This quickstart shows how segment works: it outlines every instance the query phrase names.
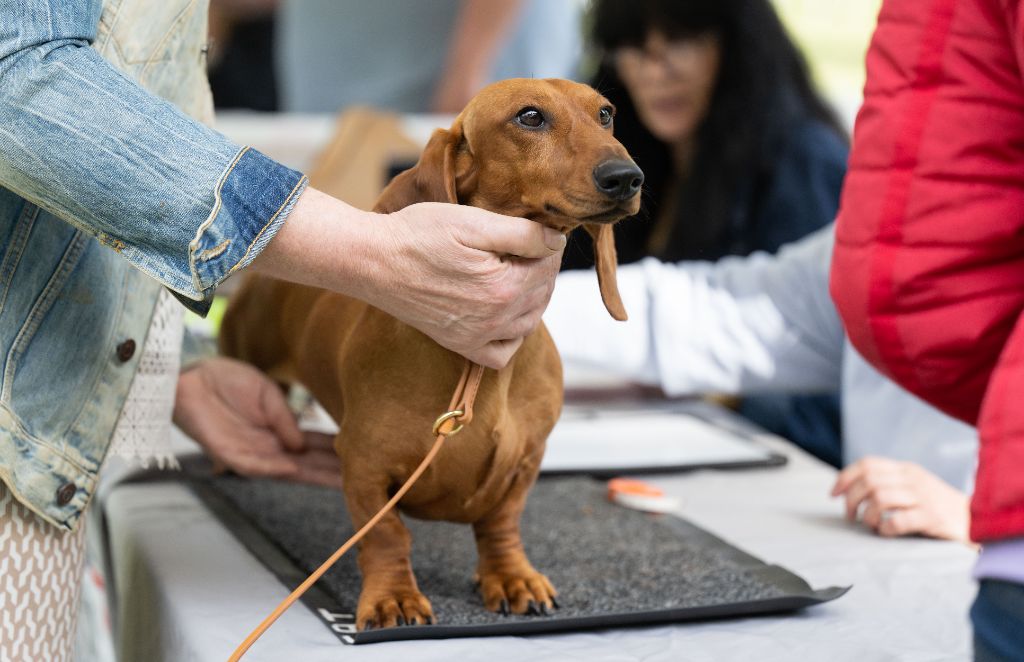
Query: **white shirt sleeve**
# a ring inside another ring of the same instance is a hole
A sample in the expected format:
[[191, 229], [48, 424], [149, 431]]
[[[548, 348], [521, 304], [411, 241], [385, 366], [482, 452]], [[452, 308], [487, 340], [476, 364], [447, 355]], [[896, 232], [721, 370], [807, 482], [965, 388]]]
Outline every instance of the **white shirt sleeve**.
[[603, 308], [594, 272], [561, 273], [544, 319], [567, 366], [580, 366], [613, 372], [624, 378], [662, 387], [671, 396], [706, 392], [741, 393], [772, 391], [830, 391], [839, 387], [844, 332], [828, 292], [828, 274], [833, 242], [832, 225], [784, 248], [776, 255], [757, 253], [745, 258], [725, 258], [716, 262], [661, 263], [653, 258], [618, 268], [618, 285], [630, 320], [616, 323]]

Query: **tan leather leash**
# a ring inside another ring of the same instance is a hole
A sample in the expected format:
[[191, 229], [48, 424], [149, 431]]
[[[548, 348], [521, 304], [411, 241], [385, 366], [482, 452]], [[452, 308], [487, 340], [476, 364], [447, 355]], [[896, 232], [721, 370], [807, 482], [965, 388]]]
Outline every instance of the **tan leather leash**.
[[228, 662], [237, 662], [264, 632], [329, 569], [356, 543], [366, 535], [398, 502], [419, 478], [436, 456], [446, 438], [456, 434], [472, 420], [473, 404], [483, 375], [484, 367], [467, 360], [447, 411], [435, 420], [432, 430], [437, 437], [430, 450], [410, 477], [381, 510], [347, 541], [268, 615], [248, 636], [231, 655]]

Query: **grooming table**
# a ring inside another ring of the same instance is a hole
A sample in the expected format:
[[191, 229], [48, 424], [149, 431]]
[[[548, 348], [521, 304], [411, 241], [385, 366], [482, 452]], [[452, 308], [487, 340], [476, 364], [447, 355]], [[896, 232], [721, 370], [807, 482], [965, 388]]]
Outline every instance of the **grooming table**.
[[[560, 608], [549, 616], [503, 616], [486, 611], [471, 579], [477, 558], [471, 526], [440, 522], [426, 522], [404, 518], [413, 535], [413, 565], [421, 591], [431, 600], [438, 623], [432, 626], [411, 626], [356, 632], [354, 615], [361, 583], [354, 553], [341, 559], [302, 600], [345, 644], [463, 636], [516, 635], [790, 611], [838, 598], [845, 588], [812, 589], [802, 580], [785, 569], [762, 562], [675, 516], [642, 514], [607, 502], [602, 484], [590, 478], [542, 478], [531, 492], [522, 522], [524, 545], [533, 564], [548, 575], [559, 592]], [[290, 587], [297, 585], [353, 533], [340, 494], [333, 490], [278, 481], [210, 475], [208, 462], [203, 459], [185, 464], [190, 483], [205, 503], [253, 554]]]
[[[790, 458], [785, 466], [762, 470], [702, 471], [646, 479], [682, 501], [680, 513], [690, 522], [770, 564], [785, 566], [813, 586], [854, 586], [842, 598], [793, 613], [565, 633], [407, 641], [347, 647], [306, 606], [294, 605], [245, 657], [246, 662], [293, 660], [305, 662], [381, 662], [404, 659], [427, 662], [452, 660], [598, 662], [759, 659], [768, 662], [798, 659], [842, 661], [881, 660], [969, 660], [970, 632], [966, 614], [976, 589], [969, 575], [976, 554], [961, 544], [915, 538], [887, 540], [843, 520], [841, 502], [827, 497], [836, 471], [778, 439], [762, 442]], [[112, 610], [120, 624], [122, 660], [221, 662], [289, 590], [229, 532], [193, 491], [178, 479], [142, 484], [107, 482], [90, 526], [100, 537], [112, 563], [107, 586], [119, 600]], [[472, 600], [471, 567], [457, 570], [455, 589]], [[437, 594], [427, 589], [441, 618], [446, 618]], [[535, 563], [553, 573], [535, 549], [530, 552]], [[418, 560], [414, 560], [422, 583], [428, 581]], [[558, 585], [566, 599], [570, 587]]]

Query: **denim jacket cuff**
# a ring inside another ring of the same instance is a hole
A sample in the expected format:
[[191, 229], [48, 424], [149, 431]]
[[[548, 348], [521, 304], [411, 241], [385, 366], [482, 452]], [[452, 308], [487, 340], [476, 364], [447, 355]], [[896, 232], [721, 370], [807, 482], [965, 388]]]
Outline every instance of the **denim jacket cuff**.
[[276, 234], [308, 184], [307, 177], [272, 160], [254, 149], [243, 147], [225, 170], [217, 184], [215, 204], [208, 218], [198, 229], [196, 236], [189, 244], [189, 265], [194, 291], [188, 295], [174, 294], [190, 310], [204, 316], [209, 310], [216, 286], [230, 274], [249, 265]]

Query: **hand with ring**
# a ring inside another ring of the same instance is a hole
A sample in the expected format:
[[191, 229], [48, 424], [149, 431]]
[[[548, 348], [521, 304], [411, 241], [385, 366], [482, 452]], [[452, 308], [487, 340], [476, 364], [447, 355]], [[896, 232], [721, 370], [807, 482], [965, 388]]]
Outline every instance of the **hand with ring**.
[[847, 517], [851, 522], [858, 519], [880, 535], [887, 537], [916, 535], [967, 542], [969, 538], [969, 509], [967, 496], [917, 464], [878, 457], [867, 457], [841, 470], [832, 492], [832, 496], [845, 496]]

